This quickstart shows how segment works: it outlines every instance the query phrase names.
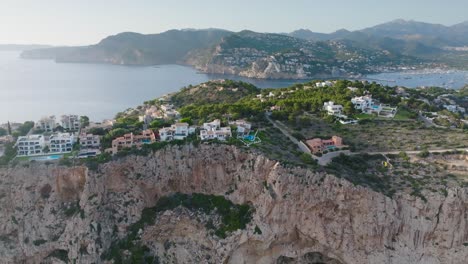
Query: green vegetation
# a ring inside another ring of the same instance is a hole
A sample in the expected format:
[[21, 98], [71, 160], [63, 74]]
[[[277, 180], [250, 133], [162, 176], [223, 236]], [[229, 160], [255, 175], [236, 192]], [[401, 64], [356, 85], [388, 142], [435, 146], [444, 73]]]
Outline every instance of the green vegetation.
[[32, 121], [25, 121], [14, 133], [13, 131], [13, 135], [16, 137], [19, 136], [23, 136], [27, 135], [30, 130], [34, 127], [34, 122]]
[[[144, 229], [148, 225], [153, 225], [158, 214], [167, 210], [172, 210], [180, 206], [184, 207], [192, 211], [198, 211], [207, 214], [217, 213], [221, 218], [221, 224], [215, 231], [215, 235], [224, 238], [231, 232], [240, 229], [244, 229], [251, 219], [252, 209], [247, 205], [235, 205], [230, 201], [221, 196], [198, 194], [194, 194], [190, 195], [186, 194], [177, 193], [170, 196], [160, 198], [156, 206], [151, 208], [145, 208], [142, 212], [140, 220], [129, 227], [128, 234], [124, 239], [113, 242], [108, 250], [100, 258], [107, 260], [113, 260], [115, 264], [124, 263], [149, 263], [155, 258], [150, 255], [150, 250], [138, 240], [138, 233], [140, 229]], [[130, 254], [123, 253], [127, 250]]]
[[69, 263], [68, 252], [67, 250], [60, 249], [56, 249], [50, 253], [47, 257], [48, 258], [56, 258], [66, 263]]
[[198, 194], [189, 195], [185, 194], [177, 193], [171, 196], [161, 198], [155, 207], [151, 208], [147, 208], [143, 210], [141, 219], [130, 228], [131, 233], [136, 232], [148, 224], [150, 225], [154, 223], [157, 213], [174, 209], [179, 206], [182, 206], [192, 211], [200, 211], [207, 214], [214, 212], [220, 215], [222, 219], [222, 224], [214, 233], [221, 238], [225, 238], [228, 232], [234, 231], [238, 229], [244, 229], [251, 218], [251, 208], [247, 205], [234, 205], [233, 203], [221, 196]]
[[178, 106], [182, 106], [192, 104], [201, 105], [199, 104], [218, 103], [233, 103], [247, 96], [257, 94], [260, 90], [260, 89], [251, 84], [239, 81], [224, 80], [222, 81], [211, 81], [195, 86], [191, 85], [183, 88], [178, 92], [171, 96], [171, 101]]
[[342, 154], [341, 155], [333, 159], [333, 162], [326, 166], [326, 170], [338, 177], [344, 178], [354, 184], [365, 186], [375, 191], [383, 193], [386, 195], [391, 197], [395, 191], [391, 187], [389, 176], [385, 176], [377, 170], [384, 168], [381, 164], [385, 159], [380, 155], [371, 156], [366, 154], [362, 155], [349, 156]]
[[33, 243], [35, 246], [39, 246], [46, 243], [47, 242], [49, 241], [42, 239], [37, 239], [39, 240], [34, 240]]
[[15, 143], [8, 143], [4, 145], [4, 155], [0, 157], [0, 166], [5, 166], [9, 164], [15, 157], [17, 153], [16, 149], [14, 146]]
[[90, 121], [88, 116], [80, 116], [80, 123], [82, 128], [89, 126]]

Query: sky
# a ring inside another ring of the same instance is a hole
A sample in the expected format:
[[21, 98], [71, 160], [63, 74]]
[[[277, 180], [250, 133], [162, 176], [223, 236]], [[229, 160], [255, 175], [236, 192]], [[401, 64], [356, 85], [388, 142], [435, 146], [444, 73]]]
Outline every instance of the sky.
[[339, 29], [357, 30], [396, 19], [404, 19], [451, 25], [468, 20], [468, 0], [462, 0], [350, 0], [334, 0], [330, 1], [306, 0], [148, 0], [0, 0], [0, 44], [34, 44], [69, 45], [85, 45], [97, 43], [104, 37], [126, 31], [130, 31], [148, 34], [162, 32], [170, 29], [193, 28], [221, 28], [234, 31], [248, 29], [260, 32], [290, 32], [302, 27], [317, 32], [329, 33]]

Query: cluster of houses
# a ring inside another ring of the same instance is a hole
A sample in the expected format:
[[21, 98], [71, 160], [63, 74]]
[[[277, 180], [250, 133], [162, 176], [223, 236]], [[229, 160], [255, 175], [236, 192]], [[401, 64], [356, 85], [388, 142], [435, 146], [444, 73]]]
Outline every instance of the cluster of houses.
[[463, 115], [466, 113], [466, 109], [465, 108], [458, 105], [454, 100], [449, 97], [452, 95], [448, 94], [444, 94], [439, 96], [433, 101], [437, 104], [440, 105], [447, 110], [453, 113], [459, 113]]
[[[35, 129], [43, 132], [45, 134], [34, 134], [18, 137], [15, 145], [18, 149], [17, 153], [18, 157], [36, 156], [48, 154], [63, 154], [72, 152], [73, 146], [77, 141], [78, 138], [74, 132], [79, 131], [81, 127], [80, 118], [78, 115], [62, 115], [59, 120], [54, 116], [50, 116], [44, 117], [35, 123]], [[66, 132], [57, 132], [59, 131], [68, 131]]]
[[53, 135], [47, 136], [39, 134], [18, 137], [16, 144], [17, 149], [17, 156], [21, 157], [30, 156], [37, 156], [47, 154], [60, 154], [69, 153], [73, 150], [73, 146], [76, 141], [76, 138], [73, 133], [54, 133]]
[[65, 133], [57, 132], [50, 135], [35, 134], [18, 137], [16, 142], [17, 152], [17, 156], [20, 157], [37, 156], [54, 154], [59, 155], [73, 152], [74, 144], [79, 140], [81, 149], [79, 156], [94, 156], [100, 153], [99, 149], [100, 147], [100, 136], [84, 133], [77, 136], [73, 133]]
[[454, 113], [458, 113], [465, 114], [466, 111], [464, 107], [461, 107], [455, 104], [456, 105], [443, 105], [443, 107], [449, 111]]
[[[184, 140], [189, 136], [196, 133], [197, 129], [199, 129], [199, 136], [201, 140], [210, 140], [215, 139], [223, 141], [227, 140], [227, 139], [232, 136], [231, 126], [222, 127], [220, 119], [213, 120], [215, 121], [204, 123], [201, 127], [191, 126], [187, 123], [176, 123], [168, 127], [164, 127], [158, 130], [158, 134], [155, 134], [151, 129], [144, 130], [140, 135], [134, 135], [133, 133], [125, 134], [124, 136], [117, 138], [112, 141], [112, 147], [105, 151], [109, 153], [115, 154], [125, 148], [140, 147], [144, 144], [150, 144], [158, 141], [165, 142], [175, 140]], [[250, 123], [243, 120], [238, 120], [231, 122], [228, 124], [237, 127], [237, 137], [243, 137], [250, 134], [252, 126]]]
[[50, 116], [41, 118], [38, 122], [35, 123], [35, 128], [42, 131], [47, 132], [52, 132], [56, 130], [57, 128], [62, 127], [64, 131], [77, 131], [79, 130], [81, 125], [79, 116], [77, 115], [62, 115], [59, 122], [58, 123], [55, 116]]
[[153, 120], [158, 119], [176, 119], [180, 117], [180, 113], [175, 109], [174, 105], [170, 104], [163, 104], [159, 106], [157, 106], [153, 105], [146, 109], [144, 114], [139, 116], [139, 121], [144, 123], [147, 124], [151, 123]]
[[140, 147], [144, 144], [150, 144], [155, 142], [156, 141], [156, 137], [153, 131], [149, 129], [142, 131], [141, 134], [136, 135], [132, 133], [130, 133], [126, 134], [121, 137], [115, 138], [112, 142], [112, 146], [110, 149], [106, 149], [106, 151], [115, 155], [116, 154], [120, 151], [125, 148]]
[[[383, 105], [374, 100], [371, 95], [361, 96], [352, 98], [351, 102], [354, 106], [355, 109], [360, 111], [366, 114], [376, 114], [383, 117], [389, 117], [393, 118], [397, 112], [397, 108], [392, 107]], [[358, 121], [348, 119], [348, 117], [342, 113], [343, 109], [343, 105], [336, 104], [332, 101], [324, 103], [323, 109], [330, 115], [336, 116], [340, 118], [340, 122], [344, 124], [356, 123]]]

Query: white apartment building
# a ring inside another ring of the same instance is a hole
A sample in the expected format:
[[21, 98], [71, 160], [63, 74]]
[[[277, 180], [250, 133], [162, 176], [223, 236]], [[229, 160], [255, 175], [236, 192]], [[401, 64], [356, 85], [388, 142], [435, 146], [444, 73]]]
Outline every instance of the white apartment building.
[[65, 130], [72, 131], [78, 131], [80, 128], [80, 119], [78, 115], [62, 115], [61, 118], [61, 125]]
[[324, 103], [324, 110], [327, 111], [328, 115], [341, 115], [342, 113], [343, 107], [342, 105], [334, 104], [334, 102], [333, 101], [329, 101]]
[[221, 126], [221, 121], [219, 119], [215, 119], [214, 121], [206, 123], [203, 124], [203, 129], [208, 130], [215, 130], [220, 128]]
[[46, 132], [53, 132], [53, 130], [57, 127], [56, 118], [55, 116], [51, 116], [47, 117], [44, 117], [39, 120], [35, 125], [36, 129], [42, 130]]
[[237, 120], [235, 121], [231, 121], [229, 124], [237, 127], [237, 135], [240, 136], [245, 136], [249, 134], [251, 130], [252, 126], [251, 123], [248, 122], [244, 120]]
[[161, 109], [164, 113], [164, 117], [167, 118], [176, 118], [180, 117], [180, 113], [174, 109], [174, 105], [170, 104], [163, 104], [162, 106], [161, 104]]
[[68, 153], [72, 151], [73, 149], [73, 145], [75, 142], [75, 137], [73, 134], [69, 133], [55, 133], [49, 137], [49, 145], [50, 153]]
[[371, 107], [372, 104], [373, 106], [373, 100], [371, 96], [361, 96], [359, 97], [355, 97], [351, 99], [352, 104], [354, 105], [355, 109], [363, 111], [367, 108]]
[[169, 141], [174, 139], [177, 140], [182, 140], [186, 138], [189, 135], [194, 133], [196, 129], [196, 127], [191, 126], [190, 127], [188, 123], [175, 123], [170, 127], [166, 127], [159, 130], [160, 141]]
[[201, 140], [207, 140], [212, 139], [225, 140], [229, 137], [232, 136], [231, 129], [230, 127], [221, 127], [221, 121], [217, 119], [211, 122], [203, 124], [203, 128], [200, 132], [200, 136]]
[[18, 149], [17, 156], [28, 156], [39, 155], [43, 154], [43, 150], [46, 145], [46, 142], [44, 136], [40, 135], [32, 135], [28, 136], [20, 136], [17, 140], [16, 146]]
[[84, 134], [84, 133], [79, 136], [79, 140], [81, 148], [90, 149], [95, 149], [100, 147], [100, 136], [98, 135], [88, 134]]

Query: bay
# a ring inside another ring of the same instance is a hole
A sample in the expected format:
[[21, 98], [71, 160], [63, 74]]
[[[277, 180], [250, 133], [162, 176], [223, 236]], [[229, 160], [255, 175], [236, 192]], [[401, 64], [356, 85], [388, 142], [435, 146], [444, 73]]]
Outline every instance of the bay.
[[[135, 67], [101, 64], [89, 64], [57, 63], [47, 60], [25, 60], [19, 58], [19, 52], [11, 51], [0, 51], [0, 124], [8, 121], [17, 122], [23, 122], [29, 120], [35, 121], [44, 116], [68, 114], [87, 115], [94, 121], [98, 121], [114, 117], [116, 113], [141, 104], [145, 101], [159, 97], [165, 94], [177, 91], [181, 88], [190, 84], [194, 85], [214, 79], [227, 78], [249, 82], [261, 88], [274, 88], [285, 87], [307, 80], [266, 80], [252, 79], [235, 76], [204, 74], [198, 73], [194, 68], [177, 65], [165, 65], [150, 67]], [[410, 87], [425, 86], [439, 86], [451, 88], [459, 88], [468, 83], [468, 72], [458, 71], [447, 72], [443, 71], [433, 71], [420, 73], [385, 73], [366, 76], [367, 80], [374, 81], [392, 86], [399, 85]]]
[[[0, 55], [0, 124], [8, 121], [23, 122], [29, 120], [36, 121], [43, 116], [69, 114], [86, 115], [97, 121], [114, 117], [116, 113], [141, 104], [145, 101], [159, 97], [165, 94], [177, 91], [184, 86], [197, 84], [211, 80], [224, 78], [220, 75], [214, 75], [200, 74], [191, 67], [176, 65], [165, 65], [150, 67], [136, 67], [100, 64], [87, 64], [57, 63], [47, 60], [28, 60], [20, 59], [18, 52], [2, 51]], [[261, 88], [272, 88], [285, 87], [297, 82], [293, 80], [289, 81], [262, 80], [234, 77], [238, 80], [248, 81]]]

